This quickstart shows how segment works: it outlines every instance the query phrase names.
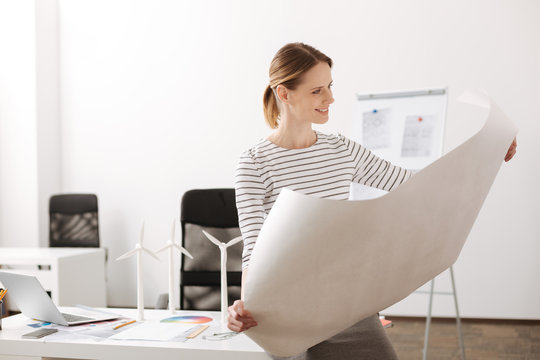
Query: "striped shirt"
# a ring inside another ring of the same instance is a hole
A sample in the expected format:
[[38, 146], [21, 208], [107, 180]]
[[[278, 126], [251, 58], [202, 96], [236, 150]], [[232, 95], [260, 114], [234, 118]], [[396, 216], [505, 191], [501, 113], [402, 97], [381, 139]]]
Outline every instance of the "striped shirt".
[[378, 157], [366, 148], [340, 135], [328, 135], [317, 132], [317, 140], [311, 147], [299, 149], [287, 149], [279, 147], [268, 140], [263, 140], [242, 154], [235, 175], [236, 202], [239, 218], [239, 223], [244, 243], [242, 269], [247, 268], [251, 254], [264, 221], [282, 189], [286, 187], [303, 194], [329, 199], [348, 200], [350, 183], [354, 182], [388, 191], [392, 190], [409, 178], [412, 172], [396, 166]]

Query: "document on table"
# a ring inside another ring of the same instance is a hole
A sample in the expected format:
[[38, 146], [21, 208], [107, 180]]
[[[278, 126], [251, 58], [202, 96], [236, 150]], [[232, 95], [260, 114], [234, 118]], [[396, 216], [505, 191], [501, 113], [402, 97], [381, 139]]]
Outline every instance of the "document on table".
[[59, 331], [51, 335], [46, 337], [44, 341], [52, 342], [59, 341], [76, 341], [87, 340], [93, 342], [98, 341], [102, 341], [107, 338], [118, 333], [118, 331], [113, 328], [130, 320], [127, 318], [120, 318], [117, 319], [71, 326], [65, 326], [53, 324], [47, 326], [58, 329]]
[[395, 190], [379, 198], [362, 201], [338, 201], [306, 196], [284, 188], [264, 223], [251, 258], [245, 292], [245, 307], [252, 313], [259, 325], [245, 332], [248, 336], [270, 353], [280, 356], [294, 355], [338, 333], [365, 318], [399, 301], [453, 264], [456, 260], [479, 212], [517, 130], [487, 95], [479, 92], [466, 95], [466, 101], [490, 110], [484, 127], [464, 143], [419, 172]]
[[150, 321], [141, 323], [136, 326], [133, 326], [110, 337], [109, 339], [124, 340], [139, 340], [162, 341], [166, 341], [183, 336], [187, 331], [198, 325], [194, 324], [168, 323], [154, 322]]

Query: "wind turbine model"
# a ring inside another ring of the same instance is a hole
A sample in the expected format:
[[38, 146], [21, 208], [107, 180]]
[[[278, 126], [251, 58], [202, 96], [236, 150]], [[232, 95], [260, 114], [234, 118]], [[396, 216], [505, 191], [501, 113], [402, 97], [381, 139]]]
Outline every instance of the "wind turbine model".
[[227, 307], [228, 303], [227, 294], [227, 273], [226, 269], [227, 259], [227, 248], [236, 244], [242, 240], [241, 236], [235, 238], [226, 243], [221, 242], [210, 234], [203, 230], [203, 232], [210, 241], [219, 247], [221, 255], [221, 323], [222, 327], [225, 327], [227, 323]]
[[193, 260], [193, 257], [187, 250], [177, 243], [175, 241], [175, 236], [176, 220], [173, 220], [172, 224], [171, 237], [163, 248], [157, 251], [158, 254], [163, 251], [168, 250], [169, 266], [169, 296], [168, 305], [170, 313], [175, 313], [175, 309], [173, 296], [174, 292], [174, 261], [173, 257], [174, 249], [175, 248]]
[[137, 303], [138, 315], [137, 320], [141, 321], [144, 320], [144, 294], [143, 290], [142, 269], [142, 253], [143, 251], [160, 261], [158, 257], [153, 253], [147, 249], [143, 247], [144, 233], [144, 222], [143, 222], [140, 235], [140, 240], [136, 245], [135, 249], [129, 251], [116, 259], [117, 261], [125, 259], [135, 254], [137, 255]]

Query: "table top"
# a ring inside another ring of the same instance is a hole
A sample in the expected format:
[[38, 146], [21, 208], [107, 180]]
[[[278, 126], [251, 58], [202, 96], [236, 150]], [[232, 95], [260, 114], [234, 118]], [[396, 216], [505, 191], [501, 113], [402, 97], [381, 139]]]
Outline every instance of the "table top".
[[[211, 327], [194, 339], [189, 339], [184, 342], [128, 340], [97, 339], [80, 336], [51, 336], [36, 340], [22, 339], [21, 335], [34, 329], [27, 324], [35, 322], [21, 314], [2, 319], [2, 330], [0, 330], [0, 355], [41, 356], [56, 358], [113, 359], [123, 358], [128, 359], [177, 359], [181, 357], [192, 359], [269, 359], [265, 351], [244, 334], [239, 334], [225, 340], [207, 340], [203, 336], [224, 331], [219, 323], [220, 312], [176, 311], [173, 315], [167, 310], [145, 310], [146, 321], [157, 322], [161, 319], [177, 316], [194, 315], [205, 316], [213, 318], [212, 322], [206, 323]], [[129, 318], [136, 318], [137, 309], [118, 309], [114, 308], [105, 310], [115, 312]], [[68, 331], [60, 330], [57, 334], [62, 332], [68, 335]]]

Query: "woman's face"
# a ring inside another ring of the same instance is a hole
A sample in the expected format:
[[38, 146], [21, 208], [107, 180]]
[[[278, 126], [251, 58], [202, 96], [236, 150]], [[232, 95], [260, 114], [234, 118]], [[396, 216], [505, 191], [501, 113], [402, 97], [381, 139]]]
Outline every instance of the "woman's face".
[[329, 107], [334, 101], [333, 95], [331, 90], [332, 82], [331, 71], [330, 66], [326, 63], [320, 62], [308, 71], [304, 76], [299, 86], [294, 90], [288, 90], [287, 104], [292, 115], [297, 119], [317, 124], [322, 124], [327, 122], [329, 117]]

